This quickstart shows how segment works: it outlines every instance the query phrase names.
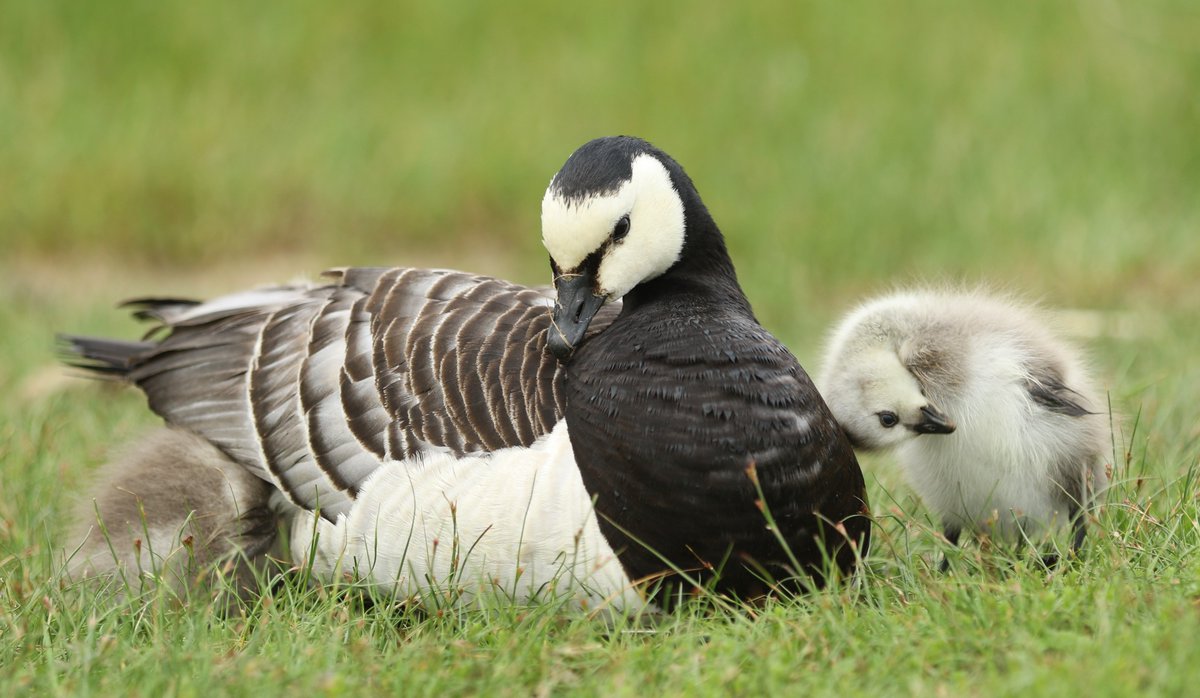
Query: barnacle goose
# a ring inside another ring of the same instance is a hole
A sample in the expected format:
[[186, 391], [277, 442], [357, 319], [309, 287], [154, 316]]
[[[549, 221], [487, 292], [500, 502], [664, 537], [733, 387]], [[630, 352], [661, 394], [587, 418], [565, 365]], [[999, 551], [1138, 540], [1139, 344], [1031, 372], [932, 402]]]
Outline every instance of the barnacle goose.
[[963, 528], [1005, 539], [1038, 538], [1069, 522], [1072, 528], [1072, 550], [1077, 552], [1085, 538], [1085, 514], [1095, 495], [1107, 485], [1111, 441], [1106, 407], [1079, 351], [1052, 332], [1034, 307], [981, 290], [928, 289], [898, 292], [868, 301], [845, 317], [832, 333], [817, 381], [834, 414], [857, 447], [868, 450], [894, 449], [906, 478], [925, 504], [942, 519], [946, 538], [956, 545]]
[[[542, 204], [543, 239], [554, 273], [554, 289], [533, 288], [458, 272], [408, 268], [335, 270], [328, 285], [267, 288], [202, 302], [140, 300], [136, 313], [159, 324], [143, 343], [67, 337], [78, 365], [137, 384], [170, 427], [151, 445], [109, 467], [93, 495], [108, 536], [92, 532], [75, 557], [74, 569], [85, 576], [143, 564], [144, 550], [131, 542], [147, 527], [166, 558], [209, 544], [204, 560], [272, 547], [264, 517], [285, 527], [293, 561], [328, 579], [351, 573], [401, 597], [447, 591], [469, 600], [490, 587], [518, 600], [561, 592], [581, 603], [642, 608], [652, 587], [686, 592], [691, 582], [712, 583], [718, 591], [749, 598], [768, 590], [767, 580], [821, 578], [829, 563], [848, 572], [869, 545], [864, 482], [852, 449], [804, 370], [782, 344], [758, 324], [738, 283], [721, 234], [684, 170], [664, 152], [635, 137], [608, 137], [582, 145], [551, 180]], [[194, 483], [160, 487], [173, 470]], [[134, 499], [150, 522], [131, 521]]]

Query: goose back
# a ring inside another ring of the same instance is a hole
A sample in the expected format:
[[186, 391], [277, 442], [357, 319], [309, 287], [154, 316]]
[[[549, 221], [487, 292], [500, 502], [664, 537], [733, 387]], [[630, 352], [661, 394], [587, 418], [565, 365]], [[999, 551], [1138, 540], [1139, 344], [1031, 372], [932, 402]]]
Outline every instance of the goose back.
[[[550, 431], [564, 412], [560, 365], [543, 351], [553, 298], [548, 291], [454, 271], [407, 268], [352, 268], [328, 273], [336, 283], [320, 286], [285, 286], [232, 295], [203, 303], [175, 300], [134, 302], [141, 316], [158, 320], [159, 342], [124, 343], [75, 337], [69, 339], [90, 368], [119, 373], [143, 389], [153, 410], [169, 422], [205, 437], [241, 465], [273, 484], [297, 506], [319, 510], [329, 520], [350, 509], [363, 482], [384, 462], [409, 460], [421, 454], [446, 453], [459, 456], [530, 444]], [[592, 332], [602, 331], [619, 311], [619, 305], [604, 310]]]

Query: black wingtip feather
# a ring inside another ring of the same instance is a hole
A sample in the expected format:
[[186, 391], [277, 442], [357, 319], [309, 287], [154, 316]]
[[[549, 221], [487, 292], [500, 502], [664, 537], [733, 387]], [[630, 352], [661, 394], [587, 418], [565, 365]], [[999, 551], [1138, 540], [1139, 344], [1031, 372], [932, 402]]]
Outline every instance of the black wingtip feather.
[[124, 309], [132, 309], [134, 318], [145, 321], [152, 320], [166, 322], [165, 312], [176, 309], [193, 307], [201, 303], [195, 299], [172, 298], [161, 298], [147, 297], [131, 299], [121, 302], [118, 307]]
[[81, 369], [97, 377], [114, 378], [123, 378], [128, 374], [136, 358], [156, 345], [152, 342], [136, 342], [60, 334], [57, 339], [61, 360], [69, 366]]

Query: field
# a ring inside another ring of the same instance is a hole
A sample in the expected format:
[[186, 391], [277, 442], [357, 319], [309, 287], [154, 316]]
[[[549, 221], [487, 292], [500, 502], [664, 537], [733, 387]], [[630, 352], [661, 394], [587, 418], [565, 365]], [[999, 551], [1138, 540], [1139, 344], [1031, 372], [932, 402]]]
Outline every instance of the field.
[[[0, 1], [0, 437], [0, 695], [340, 695], [364, 693], [520, 695], [1190, 695], [1200, 683], [1200, 418], [1200, 8], [1184, 0], [906, 4], [903, 12], [852, 3], [561, 3], [365, 3], [331, 12], [326, 3]], [[668, 151], [686, 166], [723, 230], [758, 318], [812, 368], [827, 326], [865, 295], [919, 280], [989, 283], [1064, 310], [1062, 326], [1088, 348], [1116, 413], [1114, 479], [1082, 559], [1049, 574], [1025, 555], [967, 543], [949, 576], [935, 570], [944, 547], [935, 525], [886, 458], [864, 459], [877, 526], [866, 571], [853, 583], [812, 596], [735, 609], [688, 608], [659, 619], [603, 622], [538, 607], [429, 614], [286, 583], [268, 588], [245, 612], [222, 616], [201, 597], [182, 606], [158, 594], [123, 602], [59, 581], [64, 518], [109, 450], [156, 423], [138, 393], [71, 377], [55, 363], [55, 332], [136, 336], [140, 328], [113, 304], [138, 295], [204, 296], [350, 264], [451, 266], [534, 284], [550, 280], [537, 226], [542, 190], [567, 155], [587, 138], [612, 133], [640, 134]]]

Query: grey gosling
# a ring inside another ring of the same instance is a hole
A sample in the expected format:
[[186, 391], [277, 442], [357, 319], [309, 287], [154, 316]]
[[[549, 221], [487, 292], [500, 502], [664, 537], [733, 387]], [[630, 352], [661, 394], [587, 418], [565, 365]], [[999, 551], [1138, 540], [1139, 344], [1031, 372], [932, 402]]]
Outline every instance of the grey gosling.
[[[1109, 416], [1100, 390], [1093, 383], [1080, 352], [1050, 330], [1035, 308], [981, 291], [911, 290], [872, 299], [847, 315], [831, 334], [817, 382], [830, 407], [855, 446], [866, 451], [893, 449], [908, 483], [943, 523], [945, 538], [956, 545], [963, 529], [1010, 541], [1047, 535], [1068, 521], [1072, 529], [1071, 550], [1077, 553], [1085, 539], [1086, 510], [1108, 483], [1108, 457], [1111, 452]], [[1047, 555], [1046, 565], [1057, 563], [1057, 556]]]

